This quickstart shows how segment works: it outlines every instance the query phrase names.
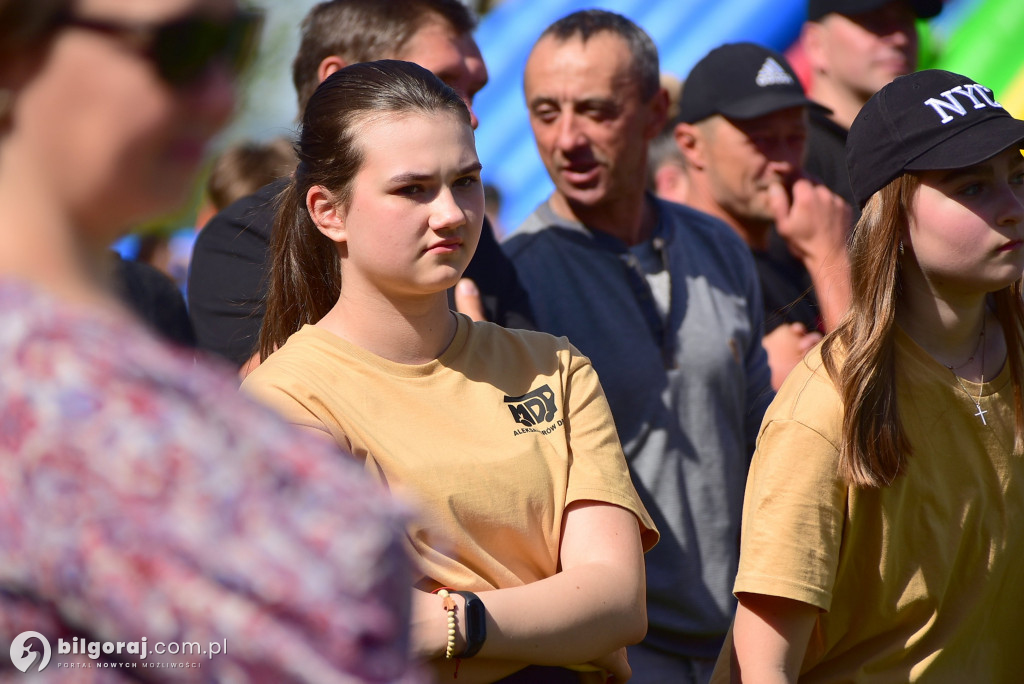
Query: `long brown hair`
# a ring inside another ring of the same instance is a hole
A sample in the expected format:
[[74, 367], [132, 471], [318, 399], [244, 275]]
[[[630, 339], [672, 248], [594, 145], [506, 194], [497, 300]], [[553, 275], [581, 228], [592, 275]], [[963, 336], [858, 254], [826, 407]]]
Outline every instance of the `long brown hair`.
[[351, 65], [332, 74], [316, 90], [306, 106], [296, 147], [299, 163], [288, 186], [277, 198], [277, 210], [270, 243], [271, 265], [263, 324], [260, 332], [259, 347], [261, 359], [265, 359], [303, 325], [318, 322], [336, 303], [341, 287], [341, 268], [336, 244], [320, 233], [307, 212], [306, 195], [311, 186], [324, 186], [341, 205], [349, 201], [352, 181], [362, 165], [363, 151], [359, 143], [359, 127], [370, 115], [387, 113], [396, 114], [415, 112], [429, 114], [447, 112], [470, 124], [469, 110], [458, 94], [427, 70], [415, 64], [392, 59]]
[[[866, 487], [884, 487], [905, 471], [906, 461], [912, 450], [899, 417], [895, 377], [895, 322], [901, 286], [899, 246], [903, 232], [909, 224], [911, 201], [921, 182], [915, 174], [906, 173], [889, 183], [871, 197], [852, 233], [849, 248], [851, 271], [851, 304], [849, 312], [822, 344], [822, 356], [825, 367], [836, 386], [844, 408], [839, 462], [840, 476], [851, 485]], [[1013, 381], [1015, 412], [1015, 453], [1024, 454], [1024, 346], [1024, 301], [1022, 297], [1022, 278], [992, 295], [996, 315], [1003, 329]]]

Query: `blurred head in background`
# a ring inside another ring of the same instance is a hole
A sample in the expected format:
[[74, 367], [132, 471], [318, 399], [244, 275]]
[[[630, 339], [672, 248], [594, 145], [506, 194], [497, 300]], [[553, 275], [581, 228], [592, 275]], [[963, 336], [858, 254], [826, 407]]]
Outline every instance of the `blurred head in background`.
[[918, 38], [916, 19], [934, 17], [942, 9], [942, 0], [808, 0], [808, 22], [804, 26], [801, 40], [812, 72], [810, 92], [811, 97], [832, 110], [834, 119], [845, 128], [849, 127], [860, 108], [877, 91], [896, 77], [917, 70]]
[[[471, 110], [474, 96], [487, 82], [488, 76], [480, 51], [472, 36], [477, 21], [465, 4], [458, 0], [331, 0], [316, 5], [303, 20], [300, 48], [293, 63], [293, 81], [297, 92], [300, 116], [316, 87], [329, 75], [349, 64], [386, 59], [397, 59], [416, 63], [432, 72], [457, 92]], [[473, 126], [478, 124], [473, 114]]]

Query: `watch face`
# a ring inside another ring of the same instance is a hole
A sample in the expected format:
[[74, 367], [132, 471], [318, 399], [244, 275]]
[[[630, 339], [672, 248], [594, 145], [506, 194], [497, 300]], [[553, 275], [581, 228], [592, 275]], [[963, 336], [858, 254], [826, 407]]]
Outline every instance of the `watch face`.
[[486, 610], [483, 602], [474, 592], [458, 591], [456, 593], [464, 597], [466, 601], [465, 617], [467, 645], [460, 658], [470, 658], [478, 653], [486, 640]]

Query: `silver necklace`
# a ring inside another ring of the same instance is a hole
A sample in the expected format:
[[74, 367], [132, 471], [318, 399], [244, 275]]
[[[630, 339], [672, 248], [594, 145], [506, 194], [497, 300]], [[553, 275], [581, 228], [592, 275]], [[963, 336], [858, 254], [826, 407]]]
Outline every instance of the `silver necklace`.
[[[980, 418], [983, 424], [987, 427], [987, 422], [985, 418], [987, 411], [982, 409], [980, 405], [980, 401], [982, 394], [982, 387], [985, 381], [984, 371], [985, 367], [985, 347], [984, 343], [985, 331], [985, 323], [983, 320], [983, 324], [979, 338], [979, 342], [970, 358], [962, 364], [958, 366], [947, 365], [962, 390], [975, 405], [977, 409], [975, 416]], [[981, 373], [978, 398], [976, 399], [969, 393], [955, 369], [965, 366], [974, 360], [979, 347], [981, 350]]]

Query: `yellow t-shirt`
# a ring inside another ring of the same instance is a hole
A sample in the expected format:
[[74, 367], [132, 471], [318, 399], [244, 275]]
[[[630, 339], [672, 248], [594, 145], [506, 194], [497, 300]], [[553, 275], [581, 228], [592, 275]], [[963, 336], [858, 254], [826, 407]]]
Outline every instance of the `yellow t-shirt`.
[[[821, 608], [801, 670], [800, 682], [1024, 682], [1024, 459], [1012, 454], [1014, 427], [1012, 385], [1008, 367], [984, 386], [963, 381], [975, 399], [980, 391], [987, 426], [975, 415], [978, 410], [951, 373], [898, 330], [896, 368], [899, 411], [912, 448], [905, 474], [886, 487], [872, 490], [849, 487], [837, 478], [841, 403], [816, 350], [790, 375], [764, 418], [748, 480], [743, 513], [740, 565], [733, 591], [787, 597]], [[726, 681], [727, 658], [722, 657], [714, 681]]]
[[540, 333], [508, 330], [489, 323], [474, 323], [460, 314], [455, 338], [440, 358], [422, 365], [399, 364], [383, 359], [315, 326], [305, 326], [245, 380], [242, 389], [281, 413], [293, 424], [325, 428], [395, 494], [414, 503], [418, 514], [407, 534], [424, 576], [418, 585], [427, 589], [445, 585], [473, 591], [519, 586], [554, 575], [559, 567], [559, 542], [564, 509], [573, 501], [593, 500], [621, 506], [637, 515], [645, 551], [655, 544], [658, 535], [632, 484], [607, 403], [592, 365], [567, 340]]

